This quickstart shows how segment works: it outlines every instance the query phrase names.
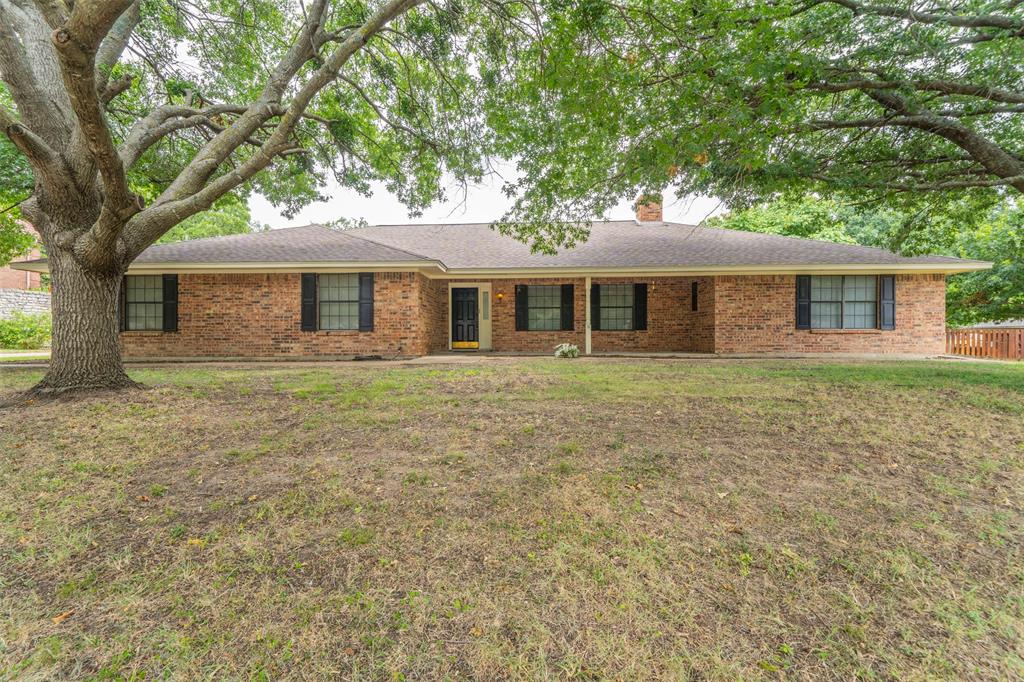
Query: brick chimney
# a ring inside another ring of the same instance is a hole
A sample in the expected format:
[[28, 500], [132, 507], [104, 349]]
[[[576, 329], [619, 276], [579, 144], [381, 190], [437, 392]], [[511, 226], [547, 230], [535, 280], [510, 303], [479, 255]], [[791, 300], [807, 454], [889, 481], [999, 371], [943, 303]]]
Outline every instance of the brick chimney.
[[643, 195], [635, 202], [636, 220], [639, 222], [661, 222], [663, 218], [662, 204], [660, 195]]

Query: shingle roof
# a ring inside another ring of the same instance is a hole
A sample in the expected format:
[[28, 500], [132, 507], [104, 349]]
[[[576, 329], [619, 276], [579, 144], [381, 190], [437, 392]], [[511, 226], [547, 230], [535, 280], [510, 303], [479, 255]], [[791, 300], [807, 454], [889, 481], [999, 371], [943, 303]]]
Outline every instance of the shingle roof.
[[165, 263], [326, 262], [406, 262], [427, 260], [425, 257], [385, 245], [358, 238], [348, 233], [317, 225], [298, 227], [261, 232], [154, 245], [148, 248], [134, 261], [138, 264]]
[[588, 241], [554, 255], [531, 253], [529, 246], [495, 231], [487, 224], [386, 225], [353, 229], [346, 233], [389, 246], [408, 250], [442, 262], [450, 269], [502, 269], [546, 267], [687, 267], [869, 264], [874, 265], [926, 264], [965, 264], [963, 260], [941, 256], [903, 257], [882, 249], [775, 235], [661, 222], [607, 221], [592, 223]]
[[[744, 268], [783, 271], [789, 266], [804, 270], [819, 266], [891, 266], [895, 268], [921, 266], [936, 272], [954, 272], [986, 268], [992, 264], [940, 256], [903, 257], [882, 249], [781, 236], [662, 222], [606, 221], [592, 223], [588, 241], [554, 255], [532, 253], [528, 245], [494, 231], [489, 224], [384, 225], [340, 231], [317, 225], [151, 246], [138, 257], [132, 267], [166, 264], [201, 266], [225, 265], [234, 268], [280, 266], [291, 264], [320, 263], [343, 267], [347, 265], [401, 263], [408, 267], [440, 268], [449, 271], [493, 271], [540, 268], [563, 269], [687, 269]], [[44, 260], [17, 264], [24, 269], [46, 269]]]

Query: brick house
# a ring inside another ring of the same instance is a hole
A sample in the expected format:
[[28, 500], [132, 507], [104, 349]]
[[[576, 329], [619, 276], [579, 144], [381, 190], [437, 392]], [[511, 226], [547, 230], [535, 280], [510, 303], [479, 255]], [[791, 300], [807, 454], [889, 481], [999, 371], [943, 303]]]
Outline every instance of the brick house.
[[316, 225], [149, 247], [129, 268], [121, 298], [122, 342], [126, 357], [349, 357], [357, 355], [410, 356], [457, 350], [550, 353], [559, 342], [575, 343], [586, 353], [618, 352], [785, 353], [829, 352], [934, 354], [944, 352], [946, 274], [987, 268], [991, 264], [945, 257], [902, 257], [880, 249], [662, 222], [659, 205], [646, 205], [636, 221], [594, 222], [589, 241], [555, 255], [540, 254], [482, 224], [379, 226], [339, 231]]

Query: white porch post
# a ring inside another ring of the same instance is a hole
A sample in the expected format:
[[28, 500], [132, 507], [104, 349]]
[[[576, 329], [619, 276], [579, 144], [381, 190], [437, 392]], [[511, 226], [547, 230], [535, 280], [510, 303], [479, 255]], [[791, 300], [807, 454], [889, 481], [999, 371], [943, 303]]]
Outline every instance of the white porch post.
[[585, 354], [590, 355], [592, 351], [591, 330], [591, 277], [587, 276], [585, 280]]

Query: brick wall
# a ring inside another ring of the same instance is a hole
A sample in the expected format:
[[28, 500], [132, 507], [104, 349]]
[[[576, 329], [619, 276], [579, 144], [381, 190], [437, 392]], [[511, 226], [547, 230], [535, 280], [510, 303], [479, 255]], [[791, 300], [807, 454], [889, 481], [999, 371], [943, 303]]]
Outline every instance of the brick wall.
[[[629, 351], [644, 352], [691, 352], [704, 349], [710, 353], [712, 342], [713, 316], [713, 282], [711, 278], [676, 277], [660, 277], [650, 278], [639, 277], [635, 278], [593, 278], [593, 284], [638, 283], [647, 283], [647, 329], [634, 331], [592, 331], [592, 351], [599, 352]], [[695, 280], [698, 284], [698, 311], [691, 311], [691, 286]]]
[[[122, 343], [126, 357], [260, 357], [347, 356], [359, 354], [414, 355], [446, 351], [448, 344], [448, 280], [431, 280], [416, 273], [376, 273], [373, 332], [343, 331], [302, 332], [300, 328], [300, 274], [290, 274], [183, 274], [179, 276], [179, 332], [123, 332]], [[795, 330], [795, 276], [658, 277], [654, 278], [594, 278], [594, 283], [648, 283], [648, 329], [643, 331], [592, 331], [592, 351], [759, 353], [784, 352], [943, 353], [945, 285], [942, 275], [901, 275], [896, 277], [896, 330], [829, 331]], [[584, 278], [550, 279], [489, 279], [492, 290], [492, 343], [494, 351], [551, 353], [557, 344], [567, 342], [585, 347], [586, 292]], [[515, 285], [573, 283], [575, 325], [572, 331], [515, 331]], [[698, 281], [698, 311], [690, 310], [691, 282]]]
[[[41, 287], [41, 273], [16, 270], [6, 266], [0, 268], [0, 289], [37, 289]], [[18, 262], [32, 260], [40, 257], [40, 250], [34, 249], [27, 254], [13, 259], [12, 262]]]
[[945, 310], [945, 278], [940, 274], [896, 275], [896, 325], [893, 331], [865, 330], [796, 330], [795, 325], [795, 276], [718, 276], [715, 287], [715, 353], [805, 352], [896, 353], [932, 354], [944, 352]]
[[436, 304], [423, 290], [430, 282], [417, 273], [376, 273], [374, 281], [374, 330], [370, 332], [348, 331], [303, 332], [300, 328], [300, 274], [179, 274], [179, 331], [170, 333], [130, 331], [121, 334], [125, 357], [236, 357], [345, 356], [360, 354], [420, 355], [428, 352], [428, 331], [422, 310]]
[[423, 322], [425, 334], [424, 345], [427, 353], [443, 352], [447, 350], [449, 338], [448, 284], [447, 280], [431, 280], [420, 276], [419, 294], [420, 298], [419, 313]]
[[[585, 307], [586, 303], [585, 282], [584, 278], [546, 279], [534, 279], [512, 280], [508, 279], [490, 280], [492, 291], [492, 340], [493, 350], [501, 352], [535, 352], [552, 353], [559, 343], [571, 343], [577, 345], [583, 353], [585, 342]], [[537, 285], [560, 285], [569, 283], [574, 284], [574, 329], [570, 331], [515, 331], [515, 288], [516, 284]]]

